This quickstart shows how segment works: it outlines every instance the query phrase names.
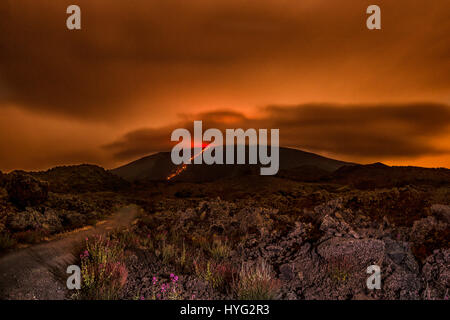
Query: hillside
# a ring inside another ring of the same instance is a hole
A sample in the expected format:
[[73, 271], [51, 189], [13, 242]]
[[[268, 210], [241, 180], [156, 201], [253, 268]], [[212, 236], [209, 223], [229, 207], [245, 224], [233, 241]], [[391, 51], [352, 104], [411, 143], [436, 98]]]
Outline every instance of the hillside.
[[60, 193], [76, 193], [89, 192], [112, 191], [116, 191], [127, 186], [128, 184], [125, 180], [96, 165], [91, 165], [83, 164], [85, 165], [63, 166], [56, 167], [46, 171], [34, 172], [28, 172], [28, 174], [34, 177], [49, 182], [49, 191]]
[[327, 181], [352, 186], [361, 189], [366, 189], [392, 187], [398, 187], [408, 185], [429, 185], [438, 187], [450, 185], [450, 170], [445, 168], [427, 168], [407, 166], [403, 167], [399, 166], [388, 166], [381, 163], [374, 163], [376, 164], [364, 165], [342, 166], [326, 178]]
[[[169, 175], [176, 171], [177, 166], [173, 165], [170, 157], [170, 153], [166, 152], [156, 154], [139, 159], [116, 169], [110, 171], [128, 181], [149, 180], [157, 181], [166, 180]], [[330, 173], [345, 165], [352, 165], [349, 163], [324, 157], [319, 155], [295, 149], [285, 148], [280, 148], [280, 174], [289, 175], [289, 171], [304, 166], [322, 173]], [[177, 176], [173, 179], [174, 181], [197, 182], [213, 181], [219, 179], [229, 177], [237, 177], [250, 174], [259, 174], [260, 164], [256, 165], [190, 165]], [[309, 170], [306, 170], [305, 175], [310, 176]], [[246, 151], [248, 156], [248, 148]]]

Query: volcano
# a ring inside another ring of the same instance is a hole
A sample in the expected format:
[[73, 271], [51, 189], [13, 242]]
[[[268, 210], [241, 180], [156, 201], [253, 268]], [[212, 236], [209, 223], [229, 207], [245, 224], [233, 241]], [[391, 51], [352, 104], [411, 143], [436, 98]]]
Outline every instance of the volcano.
[[[160, 152], [137, 160], [123, 166], [111, 170], [111, 172], [131, 182], [140, 181], [162, 181], [203, 182], [218, 180], [222, 178], [238, 177], [248, 175], [259, 175], [260, 164], [251, 165], [247, 164], [219, 165], [215, 164], [211, 165], [202, 164], [198, 165], [174, 165], [171, 160], [171, 156], [170, 152]], [[280, 160], [279, 175], [285, 176], [294, 175], [299, 178], [305, 177], [305, 180], [314, 179], [319, 176], [331, 173], [344, 166], [354, 165], [350, 163], [328, 158], [312, 153], [296, 149], [279, 147]], [[248, 148], [246, 148], [246, 159], [248, 159]]]

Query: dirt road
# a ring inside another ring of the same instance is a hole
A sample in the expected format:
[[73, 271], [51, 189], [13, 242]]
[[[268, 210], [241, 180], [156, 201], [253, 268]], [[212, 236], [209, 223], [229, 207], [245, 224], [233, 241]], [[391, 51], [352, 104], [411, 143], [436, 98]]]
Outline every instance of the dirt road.
[[129, 206], [121, 209], [113, 216], [109, 220], [99, 223], [95, 227], [86, 228], [64, 235], [59, 239], [16, 251], [6, 255], [0, 258], [0, 299], [35, 300], [60, 300], [66, 298], [68, 291], [66, 287], [66, 280], [69, 275], [66, 272], [67, 267], [76, 261], [77, 250], [82, 244], [85, 238], [98, 234], [104, 234], [114, 229], [128, 226], [133, 220], [138, 212], [138, 208], [134, 206]]

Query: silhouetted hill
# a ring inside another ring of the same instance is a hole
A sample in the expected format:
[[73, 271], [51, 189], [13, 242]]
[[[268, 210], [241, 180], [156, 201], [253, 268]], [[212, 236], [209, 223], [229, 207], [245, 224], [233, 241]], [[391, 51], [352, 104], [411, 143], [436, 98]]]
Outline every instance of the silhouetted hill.
[[328, 181], [352, 186], [361, 189], [397, 187], [408, 185], [422, 185], [443, 186], [450, 185], [450, 170], [445, 168], [427, 168], [407, 166], [388, 166], [381, 163], [373, 163], [375, 164], [363, 165], [342, 166], [326, 178]]
[[62, 193], [94, 192], [107, 191], [117, 191], [127, 186], [128, 182], [106, 170], [101, 167], [95, 165], [91, 165], [83, 164], [85, 165], [63, 166], [56, 167], [46, 171], [34, 172], [28, 172], [28, 174], [49, 183], [49, 190], [53, 192]]
[[320, 181], [330, 175], [330, 171], [318, 167], [313, 165], [303, 165], [298, 167], [290, 169], [281, 169], [277, 175], [279, 177], [292, 180], [298, 181], [311, 182], [315, 182]]
[[[280, 156], [280, 169], [279, 173], [283, 176], [290, 176], [291, 172], [299, 178], [303, 174], [307, 180], [328, 173], [332, 172], [344, 165], [350, 165], [350, 163], [340, 161], [320, 156], [316, 154], [295, 149], [285, 148], [280, 148], [279, 152]], [[129, 181], [148, 180], [156, 181], [166, 180], [166, 178], [182, 166], [173, 165], [169, 152], [155, 154], [139, 159], [121, 167], [111, 170], [111, 172]], [[197, 182], [212, 181], [223, 178], [232, 177], [237, 177], [252, 174], [259, 175], [261, 165], [236, 165], [203, 165], [187, 165], [186, 169], [172, 179], [174, 181]], [[248, 159], [248, 148], [246, 148], [246, 159]]]

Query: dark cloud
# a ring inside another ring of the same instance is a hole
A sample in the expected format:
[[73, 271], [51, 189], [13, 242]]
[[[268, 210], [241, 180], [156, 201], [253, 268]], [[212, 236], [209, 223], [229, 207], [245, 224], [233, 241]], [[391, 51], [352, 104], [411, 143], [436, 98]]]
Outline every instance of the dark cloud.
[[[273, 95], [265, 101], [283, 101], [287, 95], [299, 101], [304, 95], [311, 101], [321, 100], [337, 101], [352, 96], [363, 101], [373, 100], [380, 95], [405, 97], [419, 91], [426, 96], [448, 94], [450, 65], [448, 57], [450, 25], [447, 15], [449, 4], [445, 2], [425, 2], [421, 0], [379, 1], [383, 11], [383, 31], [375, 33], [364, 28], [366, 1], [357, 4], [353, 1], [291, 1], [269, 0], [258, 1], [218, 0], [115, 1], [105, 0], [3, 0], [0, 4], [0, 105], [11, 104], [41, 113], [61, 115], [89, 120], [124, 120], [124, 116], [168, 116], [158, 112], [161, 108], [172, 111], [172, 117], [187, 106], [194, 109], [207, 92], [211, 97], [206, 103], [223, 100], [223, 95], [235, 95], [246, 104], [259, 104], [268, 94]], [[82, 7], [83, 30], [70, 33], [65, 27], [65, 8], [74, 2]]]
[[156, 129], [142, 129], [128, 133], [124, 137], [104, 148], [114, 153], [117, 159], [133, 159], [150, 153], [169, 149], [174, 144], [170, 142], [170, 133], [177, 128], [187, 128], [192, 132], [193, 120], [202, 120], [204, 128], [220, 128], [223, 132], [227, 128], [280, 128], [280, 145], [306, 149], [312, 151], [357, 159], [370, 159], [377, 160], [397, 158], [412, 158], [427, 155], [438, 155], [450, 152], [448, 148], [439, 147], [432, 143], [433, 139], [447, 137], [450, 129], [450, 107], [440, 104], [422, 103], [420, 104], [386, 105], [342, 105], [324, 104], [289, 106], [272, 106], [262, 109], [259, 118], [249, 118], [238, 112], [218, 111], [192, 115], [185, 115], [181, 121], [175, 125]]

